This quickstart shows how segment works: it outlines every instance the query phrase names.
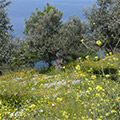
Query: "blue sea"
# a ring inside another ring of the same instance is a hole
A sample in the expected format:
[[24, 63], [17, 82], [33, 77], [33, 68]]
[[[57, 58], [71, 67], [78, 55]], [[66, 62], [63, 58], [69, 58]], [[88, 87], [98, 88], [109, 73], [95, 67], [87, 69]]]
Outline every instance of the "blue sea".
[[[63, 13], [63, 17], [62, 21], [65, 22], [69, 19], [70, 16], [74, 16], [75, 15], [79, 17], [83, 21], [85, 20], [85, 16], [84, 18], [82, 10], [84, 8], [88, 8], [90, 6], [94, 3], [96, 3], [97, 0], [11, 0], [12, 2], [12, 3], [9, 7], [9, 16], [11, 19], [11, 24], [13, 24], [14, 28], [14, 35], [15, 37], [20, 36], [22, 38], [26, 37], [21, 33], [24, 31], [25, 27], [25, 19], [29, 20], [28, 19], [30, 15], [31, 16], [33, 12], [36, 12], [36, 8], [38, 8], [42, 11], [48, 2], [51, 6], [57, 6], [55, 7]], [[40, 62], [35, 65], [35, 68], [41, 68], [46, 67], [49, 65], [42, 62], [40, 64]], [[6, 0], [8, 1], [10, 0]]]

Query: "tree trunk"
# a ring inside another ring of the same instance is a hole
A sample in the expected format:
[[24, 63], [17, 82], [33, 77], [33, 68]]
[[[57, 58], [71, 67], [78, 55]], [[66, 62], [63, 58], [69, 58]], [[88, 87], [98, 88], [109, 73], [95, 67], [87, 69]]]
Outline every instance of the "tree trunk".
[[63, 59], [62, 58], [58, 58], [56, 61], [55, 65], [56, 69], [61, 69], [63, 65]]
[[0, 76], [2, 76], [2, 70], [0, 70]]
[[48, 61], [49, 67], [49, 69], [52, 65], [51, 61]]

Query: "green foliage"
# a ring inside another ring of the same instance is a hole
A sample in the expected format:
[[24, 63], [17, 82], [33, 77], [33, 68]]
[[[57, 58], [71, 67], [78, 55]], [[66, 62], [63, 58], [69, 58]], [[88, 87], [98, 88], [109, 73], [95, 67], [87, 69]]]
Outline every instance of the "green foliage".
[[119, 18], [120, 10], [120, 1], [118, 0], [98, 0], [97, 3], [97, 5], [93, 4], [94, 5], [90, 8], [86, 10], [84, 8], [84, 12], [86, 19], [87, 17], [88, 26], [88, 30], [87, 28], [88, 33], [85, 38], [89, 40], [89, 42], [91, 42], [95, 47], [97, 39], [102, 41], [102, 43], [101, 47], [105, 49], [108, 52], [112, 52], [112, 53], [116, 51], [116, 50], [120, 48], [120, 33], [119, 26], [120, 16]]
[[[6, 2], [6, 0], [1, 0], [0, 3], [0, 71], [3, 71], [4, 70], [6, 65], [10, 64], [10, 63], [12, 59], [12, 55], [14, 44], [12, 40], [11, 39], [10, 35], [10, 31], [12, 31], [12, 25], [10, 25], [10, 21], [8, 17], [7, 18], [8, 12], [7, 6], [12, 2]], [[8, 69], [8, 66], [7, 67]]]
[[34, 63], [39, 61], [39, 59], [36, 53], [37, 52], [35, 52], [30, 51], [29, 53], [29, 48], [25, 40], [23, 39], [18, 38], [15, 40], [16, 48], [17, 46], [16, 51], [14, 57], [14, 59], [11, 66], [11, 70], [18, 71], [24, 68], [30, 69], [34, 67]]
[[[30, 71], [24, 69], [20, 72], [10, 74], [2, 76], [0, 76], [0, 119], [38, 119], [53, 120], [51, 119], [77, 120], [81, 119], [86, 120], [118, 120], [120, 112], [120, 54], [116, 55], [109, 55], [103, 59], [93, 58], [93, 56], [97, 54], [89, 52], [89, 56], [86, 56], [88, 51], [82, 46], [87, 46], [94, 45], [94, 51], [103, 47], [106, 49], [113, 49], [110, 47], [118, 48], [119, 44], [118, 38], [119, 38], [119, 19], [117, 15], [119, 15], [119, 11], [115, 12], [115, 10], [119, 8], [119, 0], [114, 0], [114, 2], [111, 0], [98, 0], [97, 5], [98, 3], [99, 7], [95, 6], [90, 10], [90, 14], [86, 13], [89, 20], [88, 23], [81, 23], [80, 19], [76, 17], [70, 18], [67, 22], [63, 24], [61, 23], [62, 13], [52, 6], [47, 5], [42, 12], [38, 9], [36, 14], [33, 13], [32, 15], [26, 23], [26, 28], [24, 32], [28, 38], [24, 41], [20, 41], [18, 39], [12, 43], [15, 47], [15, 50], [10, 52], [10, 46], [8, 50], [5, 47], [11, 45], [10, 43], [9, 34], [6, 35], [4, 31], [0, 33], [2, 37], [0, 39], [0, 56], [0, 67], [7, 62], [10, 58], [11, 52], [14, 57], [12, 65], [17, 68], [22, 65], [24, 65], [25, 60], [33, 59], [39, 57], [43, 60], [50, 63], [52, 59], [56, 59], [60, 61], [65, 60], [71, 62], [71, 63], [66, 66], [63, 66], [62, 69], [56, 70], [54, 66], [48, 69], [38, 70], [31, 69]], [[115, 36], [115, 47], [114, 42], [109, 44], [113, 46], [107, 46], [112, 39]], [[76, 61], [72, 62], [73, 59], [75, 59], [79, 56], [83, 56]], [[8, 23], [5, 24], [6, 28], [5, 30], [8, 34]], [[112, 27], [112, 22], [114, 23], [111, 17], [116, 20], [114, 25]], [[0, 25], [4, 25], [0, 20]], [[110, 32], [111, 33], [107, 32], [109, 27]], [[96, 45], [95, 41], [98, 41], [98, 44]], [[105, 40], [109, 40], [108, 44]], [[115, 13], [113, 16], [111, 12]], [[115, 34], [112, 36], [110, 33]], [[5, 49], [7, 52], [3, 52]], [[3, 8], [4, 4], [0, 9]], [[8, 55], [7, 58], [4, 56]], [[106, 20], [109, 18], [111, 20]], [[1, 15], [0, 19], [2, 19]], [[82, 38], [86, 38], [85, 40]]]
[[75, 120], [73, 119], [81, 120], [81, 118], [87, 120], [87, 119], [92, 120], [100, 119], [111, 120], [118, 120], [120, 111], [120, 98], [119, 94], [120, 92], [120, 88], [119, 90], [120, 85], [118, 81], [114, 81], [110, 73], [103, 75], [105, 71], [96, 75], [95, 73], [89, 71], [89, 68], [101, 70], [102, 72], [102, 67], [109, 67], [105, 64], [110, 63], [111, 68], [115, 67], [119, 72], [115, 74], [117, 74], [119, 79], [120, 77], [120, 70], [118, 61], [120, 60], [120, 55], [118, 56], [109, 56], [99, 61], [92, 61], [91, 59], [83, 60], [81, 58], [79, 62], [73, 62], [69, 65], [65, 66], [63, 71], [56, 71], [54, 68], [46, 74], [39, 74], [38, 71], [33, 69], [29, 71], [23, 70], [23, 71], [7, 75], [0, 77], [0, 81], [1, 85], [0, 90], [0, 107], [1, 119], [45, 119], [47, 120], [56, 119]]
[[85, 53], [85, 48], [84, 50], [83, 43], [82, 45], [80, 41], [82, 38], [82, 31], [83, 33], [82, 24], [80, 18], [79, 18], [75, 16], [74, 17], [70, 17], [68, 21], [62, 25], [62, 26], [59, 31], [58, 41], [59, 45], [58, 43], [58, 49], [57, 53], [58, 51], [61, 57], [62, 55], [62, 59], [63, 58], [67, 56], [70, 57], [74, 59], [78, 58], [82, 53]]
[[59, 31], [59, 34], [57, 36], [57, 41], [58, 41], [56, 45], [57, 46], [56, 57], [57, 57], [56, 62], [56, 68], [58, 68], [58, 69], [62, 67], [67, 61], [68, 64], [68, 58], [70, 58], [74, 60], [78, 58], [78, 57], [82, 55], [86, 52], [85, 48], [81, 42], [80, 41], [82, 38], [83, 31], [82, 24], [80, 18], [79, 18], [75, 16], [74, 17], [70, 17], [68, 21], [62, 25]]
[[82, 35], [85, 31], [82, 26], [81, 19], [75, 16], [70, 18], [66, 23], [62, 24], [61, 20], [63, 14], [59, 11], [53, 6], [49, 6], [49, 4], [48, 3], [46, 8], [45, 6], [43, 12], [38, 9], [36, 9], [36, 14], [34, 13], [30, 16], [29, 20], [26, 20], [26, 28], [24, 32], [25, 35], [26, 33], [27, 39], [27, 43], [28, 41], [29, 48], [31, 51], [35, 51], [37, 54], [41, 59], [42, 60], [49, 63], [49, 65], [51, 65], [51, 61], [53, 60], [57, 60], [56, 65], [59, 69], [61, 66], [68, 57], [72, 57], [70, 58], [75, 59], [78, 57], [82, 54], [86, 52], [83, 46], [80, 41], [82, 39]]
[[38, 9], [36, 9], [36, 15], [34, 12], [27, 22], [27, 19], [25, 24], [26, 26], [26, 28], [24, 32], [27, 37], [28, 44], [30, 48], [31, 51], [33, 51], [37, 52], [37, 54], [41, 59], [42, 60], [49, 63], [49, 65], [51, 65], [51, 61], [55, 59], [56, 55], [55, 57], [56, 44], [57, 40], [56, 35], [57, 34], [62, 22], [61, 23], [62, 14], [61, 12], [57, 10], [54, 6], [49, 6], [49, 4], [47, 4], [47, 7], [45, 7], [43, 12]]

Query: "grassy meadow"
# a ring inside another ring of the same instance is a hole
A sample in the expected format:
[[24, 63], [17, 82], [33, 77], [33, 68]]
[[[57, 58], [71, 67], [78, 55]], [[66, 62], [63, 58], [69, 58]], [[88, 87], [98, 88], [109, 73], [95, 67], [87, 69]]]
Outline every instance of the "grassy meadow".
[[55, 70], [53, 66], [47, 73], [41, 74], [41, 71], [32, 69], [30, 71], [26, 70], [21, 71], [16, 73], [11, 73], [0, 77], [0, 119], [3, 120], [120, 120], [120, 55], [118, 54], [116, 55], [111, 55], [104, 58], [100, 60], [96, 57], [94, 59], [90, 59], [88, 55], [85, 60], [79, 59], [78, 61], [72, 62], [65, 66], [64, 66], [62, 70]]

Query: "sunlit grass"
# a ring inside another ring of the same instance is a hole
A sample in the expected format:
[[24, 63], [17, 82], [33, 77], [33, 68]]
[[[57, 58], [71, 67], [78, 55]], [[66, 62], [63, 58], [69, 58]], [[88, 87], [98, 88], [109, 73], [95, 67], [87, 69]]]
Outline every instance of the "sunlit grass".
[[120, 112], [120, 71], [119, 60], [120, 62], [119, 56], [110, 56], [100, 60], [91, 59], [84, 60], [79, 60], [79, 62], [74, 62], [64, 67], [62, 71], [56, 71], [53, 68], [52, 71], [49, 71], [49, 75], [47, 74], [40, 74], [37, 70], [23, 71], [3, 76], [0, 77], [0, 85], [1, 83], [0, 92], [0, 119], [11, 120], [9, 119], [21, 120], [28, 119], [45, 120], [43, 119], [54, 120], [111, 120], [119, 120]]

